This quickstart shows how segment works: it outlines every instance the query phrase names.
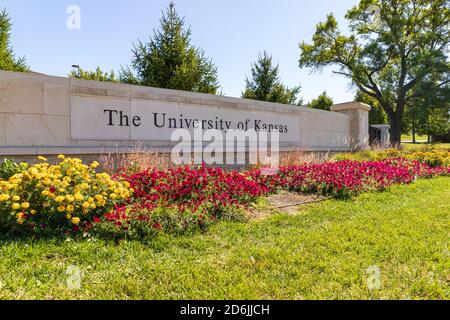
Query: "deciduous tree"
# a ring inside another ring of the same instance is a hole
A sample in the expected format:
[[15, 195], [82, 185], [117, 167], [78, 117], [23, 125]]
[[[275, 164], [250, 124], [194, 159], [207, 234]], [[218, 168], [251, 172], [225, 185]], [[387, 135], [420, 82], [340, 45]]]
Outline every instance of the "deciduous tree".
[[439, 88], [449, 83], [448, 49], [450, 38], [450, 0], [361, 0], [358, 5], [348, 11], [346, 17], [349, 22], [351, 34], [347, 36], [340, 32], [335, 17], [330, 14], [325, 22], [318, 24], [311, 44], [303, 42], [301, 46], [300, 67], [309, 67], [316, 70], [329, 66], [339, 66], [335, 72], [348, 78], [363, 93], [377, 100], [387, 115], [391, 126], [391, 142], [395, 147], [400, 144], [402, 122], [406, 108], [412, 99], [416, 88], [432, 76], [440, 81], [433, 82], [433, 87]]
[[115, 82], [119, 82], [119, 80], [112, 69], [110, 73], [106, 72], [103, 72], [100, 68], [99, 66], [95, 71], [86, 71], [80, 68], [79, 69], [78, 71], [72, 71], [69, 75], [70, 77], [79, 79], [88, 80], [102, 81]]

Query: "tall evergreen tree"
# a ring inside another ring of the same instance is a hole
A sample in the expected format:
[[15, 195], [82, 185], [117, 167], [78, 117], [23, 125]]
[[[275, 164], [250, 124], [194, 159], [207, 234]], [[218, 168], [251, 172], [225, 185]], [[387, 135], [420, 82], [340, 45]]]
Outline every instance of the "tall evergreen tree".
[[217, 73], [217, 68], [214, 64], [211, 59], [206, 57], [203, 49], [198, 48], [191, 44], [191, 28], [184, 28], [185, 20], [177, 14], [174, 3], [170, 3], [169, 7], [160, 20], [160, 26], [159, 30], [154, 30], [154, 34], [146, 44], [139, 40], [132, 51], [133, 55], [131, 67], [122, 68], [120, 74], [120, 78], [122, 82], [162, 88], [176, 89], [180, 90], [216, 94], [220, 88]]
[[29, 71], [29, 66], [28, 66], [24, 57], [16, 59], [10, 42], [11, 32], [11, 28], [12, 26], [9, 15], [5, 9], [0, 12], [0, 70], [12, 71], [19, 72], [25, 72]]
[[324, 91], [324, 92], [317, 97], [317, 98], [312, 100], [308, 105], [310, 108], [323, 110], [330, 111], [330, 109], [333, 104], [334, 103], [332, 98], [327, 95], [326, 91]]
[[279, 76], [279, 65], [274, 65], [271, 54], [270, 56], [265, 50], [264, 53], [258, 55], [258, 60], [251, 65], [251, 78], [246, 77], [245, 81], [246, 85], [245, 90], [242, 94], [242, 98], [265, 101], [286, 104], [301, 105], [303, 101], [301, 98], [298, 98], [301, 88], [300, 86], [289, 88], [283, 85]]

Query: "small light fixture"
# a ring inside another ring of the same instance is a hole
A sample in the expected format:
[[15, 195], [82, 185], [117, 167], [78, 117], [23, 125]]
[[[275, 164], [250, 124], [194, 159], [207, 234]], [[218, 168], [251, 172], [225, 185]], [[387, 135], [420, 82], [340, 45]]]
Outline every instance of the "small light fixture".
[[78, 77], [81, 77], [81, 69], [79, 65], [74, 65], [76, 64], [72, 65], [72, 68], [76, 68], [78, 73]]

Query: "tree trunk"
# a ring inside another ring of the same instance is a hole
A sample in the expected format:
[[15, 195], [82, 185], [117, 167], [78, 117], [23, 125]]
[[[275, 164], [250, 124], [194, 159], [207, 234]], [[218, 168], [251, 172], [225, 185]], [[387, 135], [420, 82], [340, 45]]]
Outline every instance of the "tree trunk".
[[416, 143], [416, 136], [415, 127], [413, 124], [412, 129], [412, 139], [413, 143]]
[[394, 115], [394, 116], [390, 118], [390, 132], [391, 138], [390, 136], [391, 142], [391, 147], [396, 148], [400, 148], [401, 142], [401, 119], [398, 115]]

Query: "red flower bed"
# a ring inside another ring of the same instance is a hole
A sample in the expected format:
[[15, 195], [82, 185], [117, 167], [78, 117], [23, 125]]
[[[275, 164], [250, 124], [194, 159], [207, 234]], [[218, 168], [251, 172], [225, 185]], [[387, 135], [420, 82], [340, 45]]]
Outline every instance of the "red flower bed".
[[210, 168], [202, 167], [195, 169], [185, 167], [183, 168], [173, 169], [166, 171], [145, 171], [131, 176], [123, 175], [135, 191], [134, 196], [134, 200], [138, 200], [140, 205], [150, 209], [160, 206], [176, 206], [181, 210], [188, 209], [195, 212], [205, 203], [210, 203], [213, 207], [218, 208], [232, 204], [236, 204], [247, 203], [257, 197], [268, 193], [268, 188], [249, 178], [244, 174], [234, 171], [229, 172], [218, 168]]
[[135, 191], [129, 205], [119, 208], [113, 213], [105, 216], [107, 220], [114, 222], [120, 226], [129, 224], [130, 220], [148, 221], [156, 229], [162, 228], [161, 221], [150, 213], [157, 208], [174, 208], [181, 215], [186, 214], [184, 224], [195, 223], [202, 224], [207, 221], [216, 220], [229, 206], [244, 206], [250, 204], [258, 197], [282, 190], [329, 195], [340, 198], [346, 198], [365, 191], [382, 190], [394, 184], [409, 184], [418, 177], [430, 177], [438, 175], [446, 175], [450, 174], [450, 169], [432, 168], [417, 161], [399, 158], [375, 162], [342, 161], [317, 164], [307, 164], [300, 166], [281, 167], [275, 175], [263, 175], [261, 171], [256, 169], [240, 173], [236, 171], [226, 171], [222, 169], [205, 167], [193, 168], [186, 167], [165, 171], [149, 170], [133, 175], [122, 175], [130, 184]]
[[432, 168], [427, 165], [414, 160], [400, 159], [390, 159], [377, 162], [365, 162], [351, 161], [329, 162], [318, 164], [307, 164], [299, 166], [282, 167], [276, 175], [270, 176], [264, 176], [258, 171], [251, 172], [254, 180], [263, 185], [268, 186], [271, 190], [281, 189], [309, 193], [318, 193], [326, 195], [331, 195], [341, 198], [346, 198], [364, 191], [377, 190], [382, 190], [393, 184], [406, 184], [411, 182], [417, 177], [431, 177], [437, 175], [444, 175], [449, 173], [449, 169], [437, 168]]

